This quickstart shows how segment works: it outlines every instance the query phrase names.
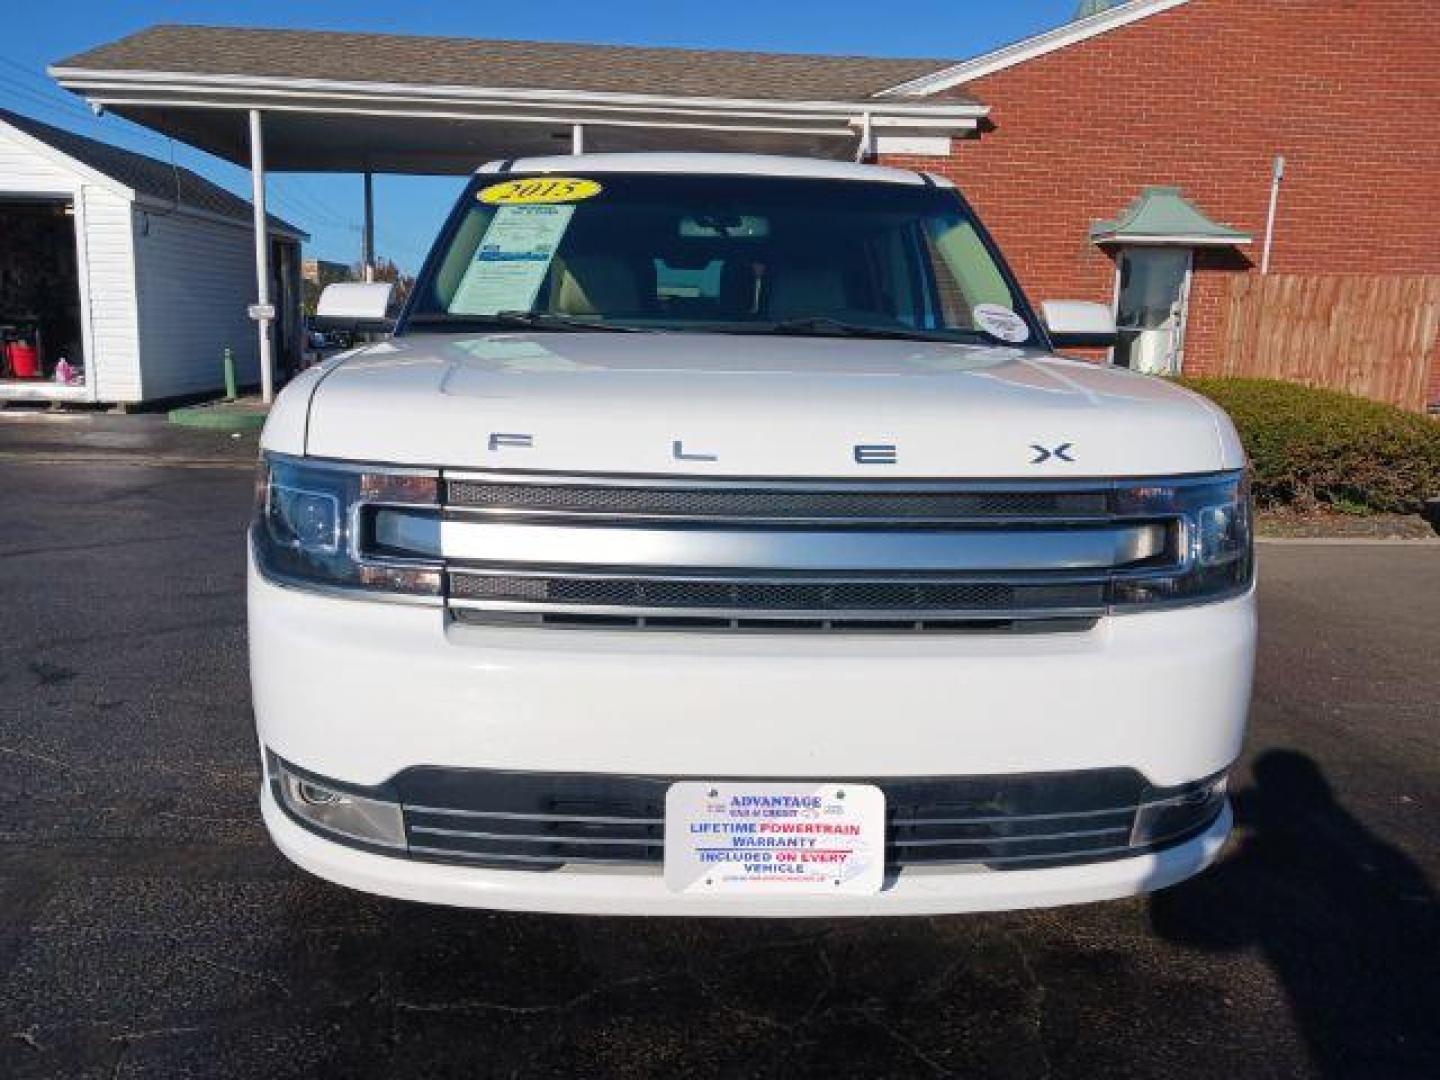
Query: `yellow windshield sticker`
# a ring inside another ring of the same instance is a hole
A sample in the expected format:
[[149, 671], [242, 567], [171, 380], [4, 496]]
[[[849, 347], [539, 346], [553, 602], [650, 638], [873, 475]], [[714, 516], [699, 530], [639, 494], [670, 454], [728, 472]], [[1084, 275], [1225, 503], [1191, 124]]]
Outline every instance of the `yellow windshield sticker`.
[[596, 196], [602, 191], [602, 186], [597, 181], [568, 177], [541, 177], [508, 181], [488, 186], [477, 193], [480, 202], [491, 205], [557, 204], [576, 202]]

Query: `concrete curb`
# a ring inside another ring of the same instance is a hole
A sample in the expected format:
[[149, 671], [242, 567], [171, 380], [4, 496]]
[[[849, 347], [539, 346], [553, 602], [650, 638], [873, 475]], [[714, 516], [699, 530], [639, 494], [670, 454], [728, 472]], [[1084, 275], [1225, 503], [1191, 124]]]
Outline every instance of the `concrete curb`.
[[0, 451], [0, 462], [12, 462], [39, 466], [88, 465], [115, 467], [175, 468], [190, 469], [235, 469], [253, 471], [257, 468], [258, 458], [243, 460], [231, 458], [187, 458], [119, 453], [107, 454], [41, 454], [11, 451]]
[[1256, 537], [1256, 545], [1291, 546], [1373, 547], [1440, 547], [1440, 536], [1432, 538], [1337, 537]]

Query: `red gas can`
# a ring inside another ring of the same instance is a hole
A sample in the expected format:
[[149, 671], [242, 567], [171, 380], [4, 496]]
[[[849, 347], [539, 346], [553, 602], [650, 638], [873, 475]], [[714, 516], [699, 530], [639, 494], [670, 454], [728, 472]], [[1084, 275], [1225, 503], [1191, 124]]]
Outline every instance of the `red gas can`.
[[17, 378], [40, 378], [40, 369], [38, 351], [34, 345], [19, 341], [14, 341], [6, 345], [12, 375]]

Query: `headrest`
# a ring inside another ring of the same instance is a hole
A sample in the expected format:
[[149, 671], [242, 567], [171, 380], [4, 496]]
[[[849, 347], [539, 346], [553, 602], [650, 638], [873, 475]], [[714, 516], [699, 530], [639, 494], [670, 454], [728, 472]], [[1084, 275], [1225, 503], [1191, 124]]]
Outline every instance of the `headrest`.
[[596, 315], [637, 312], [640, 307], [640, 296], [632, 267], [621, 258], [606, 255], [578, 255], [555, 259], [552, 269], [551, 309], [554, 313], [569, 315]]
[[781, 320], [834, 315], [846, 307], [846, 297], [843, 277], [838, 269], [811, 263], [811, 265], [777, 267], [774, 273], [770, 291], [769, 314], [772, 319]]

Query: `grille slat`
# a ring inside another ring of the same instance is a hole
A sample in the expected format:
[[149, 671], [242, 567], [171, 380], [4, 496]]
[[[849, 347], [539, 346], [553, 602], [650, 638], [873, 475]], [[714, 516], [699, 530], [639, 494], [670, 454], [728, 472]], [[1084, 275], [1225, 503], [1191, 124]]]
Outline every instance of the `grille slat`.
[[[570, 864], [602, 863], [657, 866], [663, 859], [664, 798], [672, 777], [518, 773], [426, 767], [408, 770], [393, 781], [404, 807], [411, 857], [471, 864], [521, 865], [536, 870], [556, 870]], [[1083, 862], [1134, 853], [1126, 841], [1148, 790], [1141, 774], [1127, 768], [1013, 776], [860, 780], [878, 784], [885, 793], [887, 810], [887, 862], [892, 869], [928, 865], [963, 864], [1012, 868], [1032, 863]], [[592, 812], [576, 813], [577, 804]]]

